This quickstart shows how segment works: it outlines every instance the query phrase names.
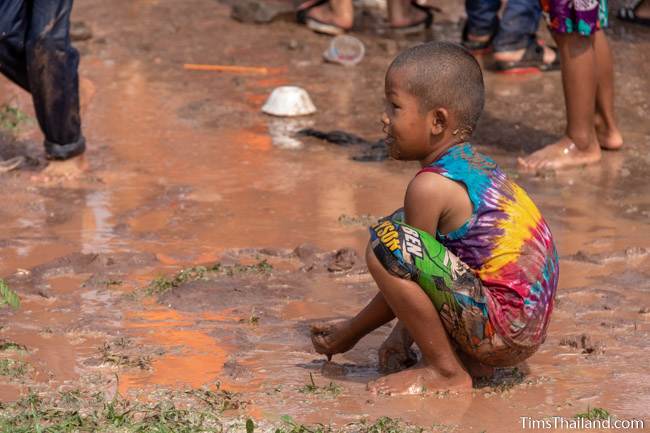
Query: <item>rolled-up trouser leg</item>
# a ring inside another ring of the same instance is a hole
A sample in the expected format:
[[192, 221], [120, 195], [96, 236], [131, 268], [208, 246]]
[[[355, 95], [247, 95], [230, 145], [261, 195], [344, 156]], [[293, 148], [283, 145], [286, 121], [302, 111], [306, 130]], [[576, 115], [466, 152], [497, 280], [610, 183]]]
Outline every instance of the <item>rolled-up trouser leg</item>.
[[476, 36], [492, 36], [496, 33], [499, 23], [498, 12], [501, 5], [501, 0], [466, 0], [465, 5], [467, 17], [466, 29], [469, 34]]
[[541, 7], [538, 0], [508, 0], [502, 17], [500, 23], [498, 31], [493, 41], [494, 52], [513, 51], [525, 48], [535, 42], [537, 30], [542, 13]]
[[70, 18], [73, 0], [32, 0], [28, 6], [29, 25], [26, 42], [26, 52], [28, 79], [39, 124], [45, 136], [46, 156], [51, 159], [67, 159], [83, 153], [85, 149], [85, 140], [82, 134], [79, 110], [78, 73], [79, 55], [77, 50], [72, 47], [69, 36]]

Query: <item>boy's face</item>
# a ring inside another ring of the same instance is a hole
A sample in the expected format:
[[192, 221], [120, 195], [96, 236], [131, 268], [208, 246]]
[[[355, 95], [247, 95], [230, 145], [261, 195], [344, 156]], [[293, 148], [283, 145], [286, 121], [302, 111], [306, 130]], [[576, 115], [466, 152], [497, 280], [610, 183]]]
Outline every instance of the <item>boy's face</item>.
[[392, 158], [402, 160], [421, 160], [427, 157], [431, 150], [429, 145], [430, 131], [430, 121], [428, 113], [420, 111], [418, 99], [407, 91], [405, 87], [407, 71], [395, 70], [387, 74], [385, 84], [385, 110], [382, 116], [383, 129], [386, 134], [386, 140], [389, 150], [389, 154]]

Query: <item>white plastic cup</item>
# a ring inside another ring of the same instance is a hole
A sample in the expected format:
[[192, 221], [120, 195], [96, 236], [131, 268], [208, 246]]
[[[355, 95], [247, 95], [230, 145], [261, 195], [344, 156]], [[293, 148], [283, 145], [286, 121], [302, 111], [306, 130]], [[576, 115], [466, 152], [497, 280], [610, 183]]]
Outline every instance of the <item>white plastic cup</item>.
[[316, 108], [310, 98], [308, 93], [302, 88], [295, 86], [282, 86], [274, 89], [262, 108], [264, 113], [276, 116], [285, 117], [299, 116], [308, 115], [316, 112]]
[[347, 66], [353, 66], [359, 63], [363, 58], [365, 54], [365, 45], [358, 39], [349, 35], [340, 35], [331, 39], [329, 48], [322, 54], [326, 61], [337, 63]]

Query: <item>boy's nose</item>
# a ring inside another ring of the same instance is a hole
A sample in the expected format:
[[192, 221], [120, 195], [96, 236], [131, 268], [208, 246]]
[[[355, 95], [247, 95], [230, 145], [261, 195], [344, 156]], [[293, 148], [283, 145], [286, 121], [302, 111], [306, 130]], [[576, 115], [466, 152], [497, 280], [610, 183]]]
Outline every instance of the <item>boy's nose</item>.
[[390, 124], [390, 120], [386, 112], [383, 112], [381, 116], [381, 122], [386, 126]]

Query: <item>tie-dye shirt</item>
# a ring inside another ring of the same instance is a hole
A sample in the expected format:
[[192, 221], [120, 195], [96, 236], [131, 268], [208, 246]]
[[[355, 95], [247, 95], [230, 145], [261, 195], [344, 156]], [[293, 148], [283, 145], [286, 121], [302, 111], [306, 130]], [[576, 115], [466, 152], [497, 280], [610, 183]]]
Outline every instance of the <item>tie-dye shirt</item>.
[[507, 176], [492, 159], [476, 152], [469, 143], [451, 147], [436, 161], [420, 172], [434, 172], [461, 183], [466, 187], [473, 209], [472, 217], [460, 228], [445, 235], [437, 232], [437, 239], [472, 269], [484, 284], [491, 323], [503, 339], [512, 344], [523, 346], [539, 345], [545, 337], [557, 285], [559, 270], [558, 258], [551, 233], [540, 212], [524, 190]]

